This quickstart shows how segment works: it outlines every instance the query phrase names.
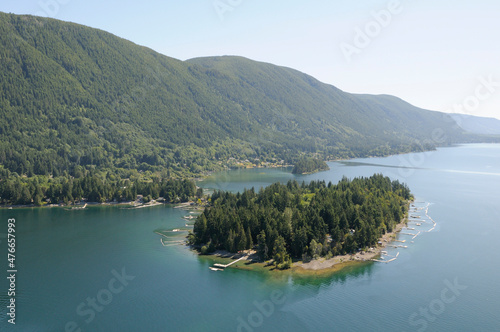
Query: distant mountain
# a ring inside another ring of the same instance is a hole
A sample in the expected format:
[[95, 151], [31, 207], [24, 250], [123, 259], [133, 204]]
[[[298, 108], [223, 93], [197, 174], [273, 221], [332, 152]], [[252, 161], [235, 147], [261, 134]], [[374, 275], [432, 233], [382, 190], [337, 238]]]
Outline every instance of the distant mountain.
[[473, 116], [465, 114], [450, 114], [451, 117], [456, 121], [458, 125], [466, 131], [472, 133], [476, 134], [489, 135], [500, 135], [500, 120], [494, 118], [490, 118]]
[[227, 56], [217, 57], [196, 58], [187, 61], [211, 70], [215, 70], [238, 83], [229, 88], [219, 84], [220, 80], [215, 80], [210, 84], [217, 93], [224, 93], [233, 100], [247, 100], [249, 95], [268, 107], [274, 106], [264, 114], [269, 118], [262, 124], [280, 122], [276, 130], [283, 132], [297, 129], [296, 136], [314, 138], [325, 145], [333, 147], [343, 146], [367, 156], [378, 148], [384, 149], [388, 152], [400, 149], [403, 146], [412, 146], [417, 141], [429, 140], [433, 131], [438, 128], [446, 133], [449, 142], [466, 139], [461, 130], [458, 130], [454, 121], [443, 113], [427, 111], [413, 106], [396, 97], [385, 95], [361, 95], [345, 93], [333, 86], [322, 83], [312, 77], [292, 69], [254, 61], [240, 57]]
[[[467, 134], [447, 115], [417, 108], [395, 97], [349, 94], [295, 70], [238, 57], [214, 57], [193, 59], [185, 62], [168, 57], [100, 30], [52, 19], [0, 13], [0, 165], [19, 174], [74, 174], [84, 169], [134, 169], [155, 171], [168, 169], [172, 174], [191, 175], [220, 167], [230, 158], [270, 161], [283, 159], [292, 163], [304, 154], [325, 159], [388, 154], [430, 148], [436, 143], [447, 144], [482, 140], [478, 136]], [[437, 129], [445, 140], [436, 142], [432, 138]]]

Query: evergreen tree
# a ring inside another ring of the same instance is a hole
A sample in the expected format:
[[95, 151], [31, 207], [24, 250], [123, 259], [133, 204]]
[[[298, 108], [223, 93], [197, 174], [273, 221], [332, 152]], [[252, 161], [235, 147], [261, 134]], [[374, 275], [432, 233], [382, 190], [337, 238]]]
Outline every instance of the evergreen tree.
[[257, 238], [258, 244], [258, 249], [257, 253], [260, 259], [260, 260], [264, 261], [268, 259], [268, 247], [266, 241], [266, 236], [264, 231], [261, 231]]
[[291, 181], [285, 185], [277, 183], [262, 189], [256, 194], [253, 189], [234, 194], [229, 192], [215, 191], [210, 199], [210, 205], [196, 221], [193, 235], [195, 244], [203, 244], [209, 242], [214, 249], [223, 249], [233, 252], [253, 247], [253, 234], [257, 234], [257, 254], [262, 261], [273, 257], [277, 268], [285, 268], [291, 265], [291, 257], [316, 258], [325, 255], [335, 255], [354, 252], [359, 248], [376, 245], [379, 238], [401, 221], [406, 212], [407, 204], [405, 186], [391, 182], [389, 178], [377, 174], [369, 178], [343, 179], [336, 185], [327, 184], [323, 181], [314, 181], [308, 184]]

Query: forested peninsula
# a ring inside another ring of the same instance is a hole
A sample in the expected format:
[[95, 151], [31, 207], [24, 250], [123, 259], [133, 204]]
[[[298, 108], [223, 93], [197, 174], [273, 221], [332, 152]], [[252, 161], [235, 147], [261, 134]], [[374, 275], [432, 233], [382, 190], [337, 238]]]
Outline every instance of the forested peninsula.
[[208, 254], [217, 250], [224, 250], [232, 252], [255, 248], [260, 261], [271, 260], [278, 269], [286, 269], [292, 266], [292, 259], [306, 260], [324, 256], [329, 257], [355, 252], [360, 248], [375, 246], [381, 237], [401, 222], [408, 210], [408, 205], [413, 197], [407, 185], [390, 179], [379, 174], [367, 178], [343, 179], [336, 185], [322, 181], [313, 181], [308, 184], [290, 181], [286, 184], [275, 183], [256, 192], [254, 188], [236, 194], [228, 192], [217, 191], [211, 196], [210, 204], [196, 220], [193, 231], [188, 237], [191, 244], [200, 250], [201, 254]]
[[307, 174], [314, 173], [320, 171], [329, 170], [329, 166], [327, 165], [325, 161], [319, 159], [311, 158], [299, 158], [301, 159], [297, 160], [292, 170], [293, 175], [294, 174]]

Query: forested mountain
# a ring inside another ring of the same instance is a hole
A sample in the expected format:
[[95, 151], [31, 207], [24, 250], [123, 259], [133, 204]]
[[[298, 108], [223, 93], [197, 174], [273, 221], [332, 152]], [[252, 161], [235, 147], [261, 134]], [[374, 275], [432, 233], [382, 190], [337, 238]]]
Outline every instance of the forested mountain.
[[322, 83], [310, 76], [292, 69], [254, 61], [239, 57], [226, 56], [199, 58], [188, 60], [211, 70], [216, 70], [238, 82], [229, 89], [214, 80], [211, 85], [215, 91], [226, 94], [234, 100], [247, 101], [249, 96], [254, 96], [250, 101], [260, 100], [266, 112], [258, 118], [280, 133], [292, 133], [296, 137], [310, 139], [312, 149], [326, 146], [331, 147], [328, 151], [335, 154], [360, 155], [384, 154], [409, 149], [420, 149], [424, 141], [432, 144], [433, 133], [438, 129], [446, 139], [444, 143], [454, 142], [467, 139], [449, 116], [442, 113], [429, 111], [417, 108], [396, 97], [385, 95], [363, 95], [346, 93], [333, 86]]
[[491, 135], [500, 135], [500, 120], [493, 118], [480, 117], [464, 114], [450, 114], [451, 117], [456, 121], [458, 125], [466, 131], [472, 133], [476, 134]]
[[349, 94], [295, 70], [235, 57], [215, 57], [179, 61], [97, 29], [47, 18], [0, 14], [0, 165], [20, 175], [77, 176], [93, 169], [102, 170], [134, 169], [155, 172], [168, 170], [169, 176], [188, 176], [219, 168], [230, 158], [270, 161], [283, 159], [290, 164], [304, 155], [322, 159], [386, 154], [432, 147], [432, 132], [438, 128], [445, 140], [438, 144], [479, 140], [477, 136], [467, 135], [446, 115], [416, 108], [394, 97]]

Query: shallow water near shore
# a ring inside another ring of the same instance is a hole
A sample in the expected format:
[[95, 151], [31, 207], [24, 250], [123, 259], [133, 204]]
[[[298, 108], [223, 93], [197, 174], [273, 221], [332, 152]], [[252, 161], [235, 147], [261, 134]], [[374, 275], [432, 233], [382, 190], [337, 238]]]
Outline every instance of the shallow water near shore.
[[[329, 163], [330, 171], [307, 175], [292, 175], [289, 169], [256, 169], [232, 171], [215, 174], [198, 184], [204, 188], [236, 191], [296, 179], [300, 181], [323, 180], [335, 183], [345, 176], [350, 178], [380, 173], [407, 183], [415, 196], [417, 206], [429, 206], [428, 214], [437, 223], [431, 231], [432, 224], [423, 224], [421, 234], [413, 239], [411, 235], [399, 234], [409, 248], [387, 248], [388, 254], [400, 256], [390, 263], [370, 263], [344, 269], [328, 277], [274, 277], [266, 273], [228, 268], [224, 271], [210, 271], [211, 260], [197, 256], [185, 246], [163, 245], [157, 232], [187, 229], [184, 217], [190, 212], [162, 205], [143, 209], [123, 209], [119, 207], [91, 206], [83, 210], [70, 211], [59, 208], [0, 209], [0, 264], [2, 276], [0, 284], [0, 331], [63, 331], [73, 323], [84, 331], [416, 331], [499, 331], [500, 293], [497, 241], [500, 230], [500, 145], [479, 144], [446, 148], [431, 152]], [[16, 218], [16, 326], [8, 325], [6, 313], [8, 284], [5, 277], [7, 268], [7, 218]], [[182, 240], [186, 233], [168, 232], [171, 241]], [[94, 298], [99, 307], [92, 307], [87, 300]]]

